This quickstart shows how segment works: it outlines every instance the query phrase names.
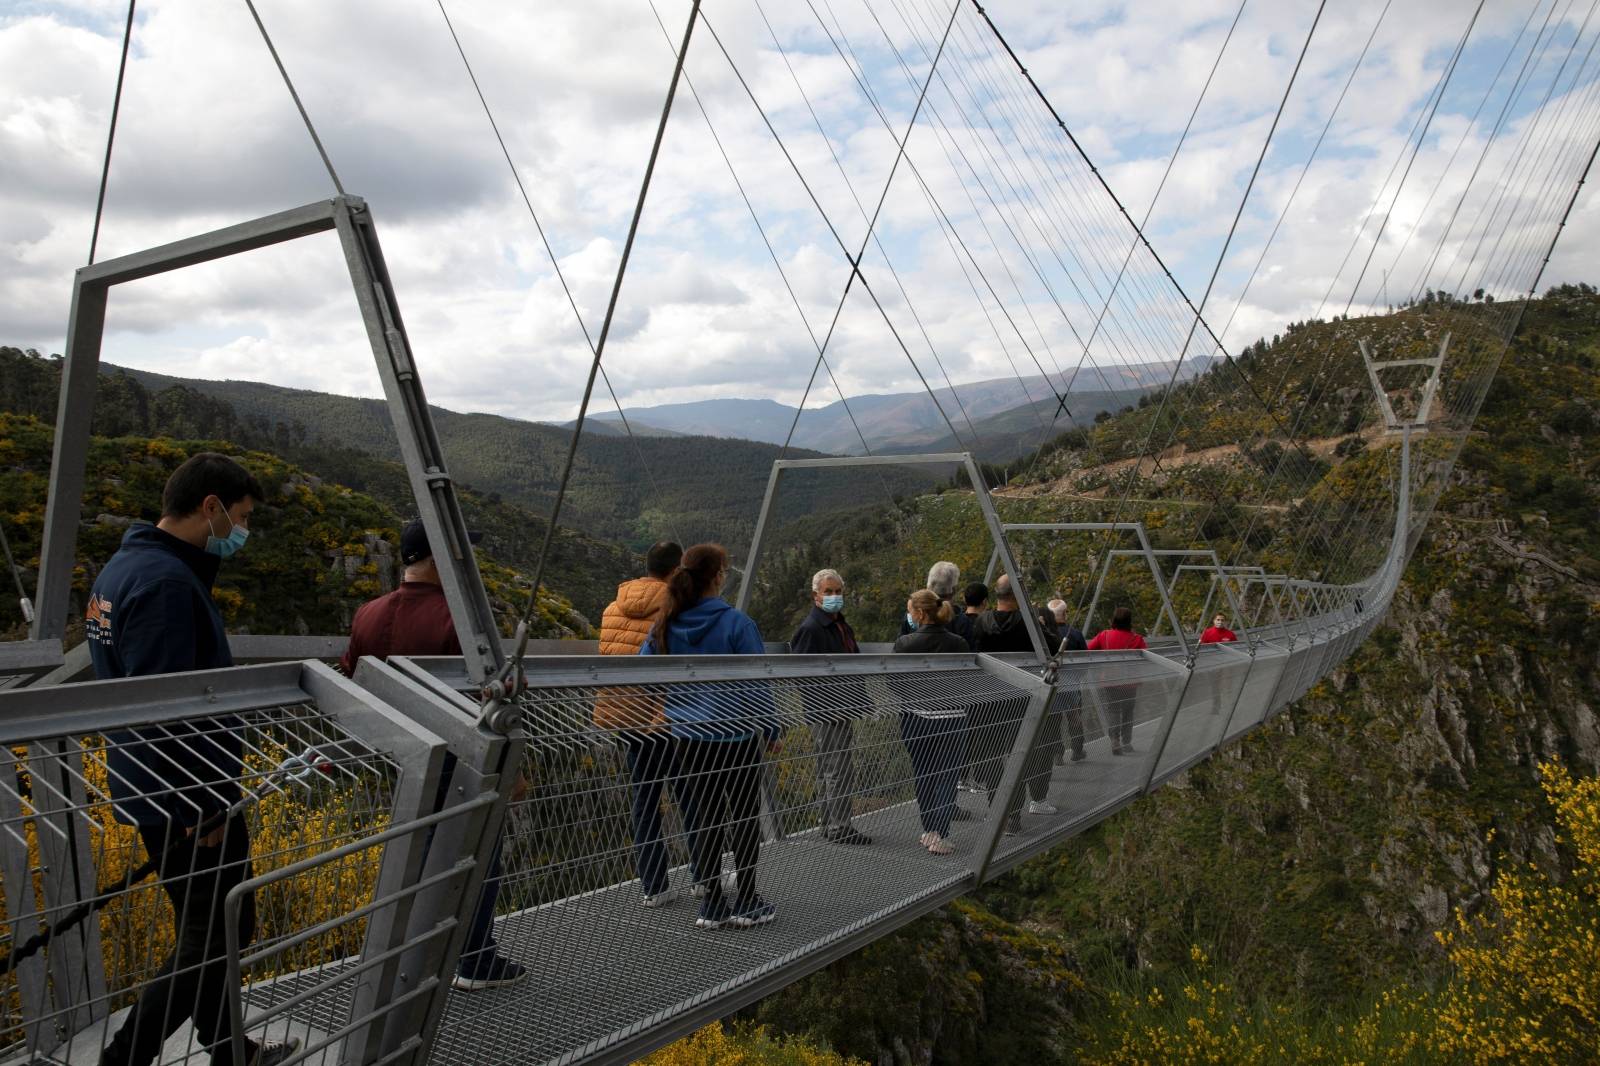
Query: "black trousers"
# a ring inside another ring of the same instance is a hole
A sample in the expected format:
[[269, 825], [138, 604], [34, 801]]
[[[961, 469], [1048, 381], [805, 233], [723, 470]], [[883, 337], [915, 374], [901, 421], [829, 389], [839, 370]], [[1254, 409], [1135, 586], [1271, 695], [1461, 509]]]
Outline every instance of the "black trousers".
[[705, 878], [712, 899], [721, 896], [720, 872], [725, 837], [729, 839], [735, 857], [739, 901], [747, 901], [754, 897], [760, 846], [759, 813], [759, 781], [764, 743], [759, 736], [727, 741], [678, 739], [679, 776], [673, 786], [680, 800], [689, 837], [692, 867], [697, 877]]
[[[251, 877], [249, 833], [242, 816], [229, 821], [223, 842], [215, 847], [199, 847], [183, 828], [169, 824], [138, 827], [141, 839], [152, 858], [160, 856], [159, 878], [173, 908], [176, 946], [140, 995], [123, 1024], [102, 1053], [101, 1066], [147, 1066], [155, 1061], [166, 1039], [191, 1018], [197, 1044], [210, 1049], [213, 1066], [232, 1063], [232, 1048], [227, 1014], [226, 919], [224, 904], [229, 890]], [[256, 924], [254, 895], [245, 895], [238, 915], [240, 948], [252, 942]]]

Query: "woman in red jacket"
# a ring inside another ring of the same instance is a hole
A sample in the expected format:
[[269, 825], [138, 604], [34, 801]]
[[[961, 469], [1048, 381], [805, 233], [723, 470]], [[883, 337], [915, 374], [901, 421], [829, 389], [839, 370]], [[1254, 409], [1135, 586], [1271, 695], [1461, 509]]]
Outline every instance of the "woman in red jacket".
[[[1226, 626], [1227, 618], [1219, 611], [1213, 618], [1211, 627], [1202, 632], [1199, 639], [1199, 644], [1228, 643], [1237, 642], [1237, 634]], [[1221, 673], [1213, 672], [1210, 680], [1211, 694], [1211, 707], [1210, 714], [1214, 716], [1220, 715], [1223, 687]]]
[[[1133, 718], [1138, 689], [1138, 685], [1120, 685], [1106, 688], [1109, 721], [1107, 726], [1112, 744], [1112, 755], [1133, 754], [1132, 736]], [[1100, 632], [1087, 644], [1090, 651], [1145, 649], [1147, 645], [1143, 637], [1133, 631], [1133, 615], [1130, 607], [1118, 606], [1113, 613], [1110, 628]]]

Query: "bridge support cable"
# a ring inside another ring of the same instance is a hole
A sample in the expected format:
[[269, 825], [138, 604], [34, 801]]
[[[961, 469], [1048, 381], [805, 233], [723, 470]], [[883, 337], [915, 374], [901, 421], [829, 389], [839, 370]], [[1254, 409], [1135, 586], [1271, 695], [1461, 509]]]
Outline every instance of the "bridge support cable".
[[[860, 270], [860, 264], [890, 190], [926, 97], [927, 87], [937, 69], [936, 61], [922, 90], [904, 136], [898, 137], [896, 155], [860, 246], [853, 255], [833, 224], [789, 150], [720, 37], [707, 19], [707, 27], [747, 96], [757, 111], [847, 259], [850, 272], [819, 352], [818, 365], [824, 360], [852, 287], [859, 280], [931, 399], [954, 439], [959, 442], [961, 436], [919, 367], [876, 294]], [[787, 453], [810, 390], [809, 383], [779, 456]], [[960, 6], [957, 0], [952, 8], [949, 26], [953, 25]], [[816, 371], [814, 366], [811, 379], [814, 383]]]
[[[1263, 411], [1267, 414], [1269, 418], [1279, 423], [1281, 428], [1281, 420], [1275, 410], [1263, 400], [1258, 391], [1250, 380], [1247, 375], [1244, 375], [1227, 351], [1219, 348], [1226, 360], [1233, 369], [1235, 373], [1239, 375], [1244, 384], [1249, 388], [1259, 404], [1261, 404]], [[1035, 95], [1039, 95], [1039, 91], [1037, 85], [1033, 83], [1030, 76], [1028, 80], [1030, 86], [1034, 91]], [[1137, 232], [1140, 236], [1140, 243], [1148, 243], [1143, 240], [1141, 228], [1134, 224]], [[1296, 439], [1291, 437], [1296, 448], [1303, 449], [1303, 445]], [[1065, 125], [1060, 121], [1059, 116], [1055, 116], [1059, 127]], [[1118, 203], [1118, 209], [1126, 216], [1125, 210]], [[1082, 156], [1081, 146], [1074, 146], [1078, 148], [1079, 155]], [[1015, 53], [1010, 53], [1012, 60], [1016, 60]], [[1089, 163], [1085, 157], [1085, 162], [1092, 169], [1092, 163]], [[1155, 256], [1156, 260], [1159, 264], [1159, 256]], [[1064, 131], [1068, 133], [1069, 139], [1071, 136], [1070, 131]], [[1000, 38], [1002, 45], [1004, 44], [1003, 38]], [[1204, 324], [1203, 316], [1200, 321]], [[1128, 221], [1133, 224], [1130, 217]], [[1187, 296], [1183, 297], [1187, 302]], [[1098, 172], [1095, 177], [1099, 178]], [[1023, 74], [1027, 75], [1025, 69]], [[1190, 306], [1193, 311], [1192, 302]], [[1181, 288], [1178, 290], [1181, 295]], [[1229, 523], [1232, 521], [1230, 516]], [[1052, 111], [1052, 115], [1056, 114]], [[1100, 179], [1102, 183], [1104, 179]], [[1164, 264], [1163, 271], [1165, 272]]]
[[111, 162], [135, 18], [136, 0], [129, 0], [108, 129], [87, 260], [90, 265], [95, 262], [99, 236], [107, 192]]
[[[849, 43], [848, 34], [844, 34], [843, 38], [845, 42], [846, 47], [850, 48], [851, 56], [855, 61], [850, 64], [852, 72], [856, 79], [858, 84], [862, 86], [863, 90], [869, 101], [873, 101], [874, 99], [870, 89], [862, 82], [860, 73], [856, 73], [857, 68], [861, 66], [859, 58], [855, 58], [855, 53], [853, 47]], [[949, 162], [959, 178], [961, 179], [964, 186], [969, 184], [968, 180], [962, 173], [962, 167], [951, 154], [951, 150], [950, 145], [946, 144], [943, 147]], [[950, 135], [939, 113], [937, 105], [930, 103], [930, 113], [934, 118], [936, 131], [944, 131], [944, 135], [947, 139]], [[829, 36], [834, 46], [836, 51], [841, 51], [841, 57], [844, 58], [839, 45], [839, 38], [836, 37], [833, 30], [823, 23], [822, 27]], [[894, 43], [892, 37], [887, 35], [887, 31], [880, 20], [877, 21], [881, 31], [885, 33], [885, 38], [890, 47], [895, 50], [898, 56], [898, 47]], [[963, 157], [966, 161], [968, 170], [971, 171], [974, 177], [979, 179], [981, 185], [981, 178], [977, 173], [976, 167], [972, 164], [970, 158], [965, 156], [963, 151]], [[946, 84], [948, 92], [951, 92], [953, 100], [955, 98], [954, 89], [948, 89], [946, 73], [941, 72], [939, 76], [942, 84]], [[1021, 240], [1018, 235], [1016, 226], [1008, 222], [1009, 231], [1015, 239]], [[906, 64], [903, 56], [901, 56], [899, 61], [903, 76], [908, 74]], [[1029, 261], [1037, 272], [1039, 269], [1038, 262], [1033, 256], [1028, 255]], [[975, 201], [972, 205], [974, 210], [981, 219], [982, 213]], [[1034, 227], [1043, 235], [1043, 229], [1039, 225], [1036, 218], [1034, 221]], [[991, 204], [996, 210], [1000, 210], [999, 206], [993, 203], [992, 195], [988, 194], [986, 190], [986, 195], [990, 197]], [[1047, 290], [1050, 288], [1048, 280], [1043, 279], [1042, 274], [1040, 276]], [[993, 131], [993, 127], [991, 122], [985, 118], [985, 124]], [[911, 164], [914, 175], [919, 173], [914, 163]], [[1102, 381], [1104, 384], [1103, 372], [1097, 365], [1096, 369], [1102, 376]], [[1021, 246], [1027, 255], [1026, 242], [1022, 242]], [[990, 156], [990, 161], [997, 167], [1000, 165]], [[940, 210], [935, 202], [932, 206], [935, 207], [936, 212]], [[1069, 326], [1071, 325], [1070, 315], [1067, 319]], [[1060, 309], [1059, 300], [1057, 297], [1058, 310]], [[1002, 300], [1001, 306], [1004, 312], [1004, 305]], [[958, 144], [957, 151], [962, 151]], [[1015, 287], [1015, 280], [1013, 277], [1013, 287]], [[968, 194], [970, 200], [971, 194], [969, 189]], [[983, 269], [979, 266], [980, 274]], [[973, 264], [977, 266], [975, 258]], [[959, 231], [956, 236], [959, 240]], [[1060, 403], [1060, 399], [1058, 395], [1058, 404]], [[1027, 343], [1025, 338], [1023, 338], [1025, 344]], [[1081, 336], [1078, 341], [1082, 342]], [[1013, 320], [1013, 326], [1015, 329], [1015, 324]], [[959, 32], [962, 27], [958, 27]], [[1005, 312], [1008, 316], [1010, 312]], [[1059, 410], [1054, 413], [1059, 414]], [[963, 247], [966, 242], [963, 241]], [[994, 294], [998, 298], [998, 294]], [[981, 105], [978, 105], [981, 110]], [[904, 16], [902, 11], [902, 18]], [[991, 241], [993, 240], [991, 234]], [[970, 248], [968, 252], [970, 255]], [[1026, 391], [1025, 382], [1024, 387]], [[880, 121], [882, 116], [880, 115]]]
[[[975, 256], [914, 160], [907, 158], [907, 166], [917, 183], [964, 279], [983, 312], [1012, 369], [1030, 409], [1035, 406], [1032, 394], [982, 297], [972, 279], [972, 270], [976, 272], [1002, 315], [1048, 383], [1048, 378], [1026, 338]], [[812, 15], [849, 71], [857, 87], [883, 126], [892, 132], [890, 121], [870, 84], [864, 77], [859, 59], [855, 58], [847, 38], [835, 37], [835, 30], [824, 21], [811, 0], [807, 0]], [[957, 176], [965, 192], [966, 179], [957, 172]], [[951, 391], [960, 403], [958, 391], [951, 384]], [[1042, 416], [1037, 419], [1043, 431], [1044, 425]], [[949, 155], [941, 139], [941, 148]], [[845, 42], [844, 48], [839, 44], [842, 38]], [[850, 56], [846, 56], [845, 49], [850, 49]], [[968, 261], [973, 268], [969, 272]]]
[[[1157, 201], [1161, 191], [1186, 138], [1189, 130], [1203, 100], [1210, 82], [1216, 71], [1239, 19], [1242, 15], [1244, 5], [1242, 3], [1237, 12], [1215, 60], [1205, 86], [1191, 111], [1188, 123], [1175, 148], [1173, 153], [1169, 158], [1163, 177], [1151, 202], [1145, 213], [1145, 223], [1147, 223]], [[1101, 309], [1096, 318], [1089, 342], [1086, 342], [1078, 363], [1074, 370], [1072, 381], [1075, 381], [1083, 362], [1089, 355], [1088, 344], [1092, 343], [1094, 337], [1098, 336], [1106, 320], [1107, 313], [1116, 294], [1127, 274], [1127, 269], [1134, 253], [1139, 249], [1139, 242], [1136, 238], [1130, 243], [1126, 252], [1122, 254], [1116, 276], [1111, 285]], [[977, 79], [985, 85], [990, 93], [997, 98], [1003, 96], [1000, 92], [990, 81], [987, 73], [980, 64], [973, 60], [968, 60], [975, 68]], [[1103, 370], [1099, 367], [1098, 363], [1093, 363], [1094, 368], [1101, 378], [1102, 386], [1110, 389], [1105, 380]], [[1224, 520], [1232, 527], [1232, 532], [1237, 535], [1237, 528], [1233, 526], [1232, 516], [1223, 511]], [[1159, 294], [1151, 293], [1147, 286], [1146, 291], [1146, 297], [1154, 302], [1160, 303]], [[1038, 175], [1037, 163], [1033, 158], [1034, 152], [1025, 157]], [[1050, 154], [1039, 145], [1038, 155], [1043, 156]], [[1162, 342], [1155, 341], [1155, 350], [1159, 352], [1162, 348]], [[1203, 528], [1203, 523], [1197, 523], [1197, 530]], [[1143, 316], [1139, 316], [1138, 320], [1143, 327]], [[1115, 260], [1116, 255], [1108, 256], [1108, 260]], [[1069, 394], [1073, 382], [1069, 381], [1068, 388]], [[1175, 370], [1181, 365], [1181, 361], [1175, 364]], [[1036, 453], [1035, 466], [1040, 456]], [[1059, 408], [1052, 419], [1060, 414]], [[1035, 227], [1038, 228], [1037, 220], [1034, 220]], [[1220, 502], [1215, 496], [1213, 502]], [[974, 98], [975, 105], [981, 107]], [[1041, 175], [1041, 181], [1047, 180]], [[1119, 346], [1113, 345], [1114, 351]]]
[[[1196, 317], [1228, 364], [1251, 392], [1264, 411], [1282, 428], [1281, 422], [1271, 405], [1267, 403], [1250, 377], [1246, 375], [1210, 327], [1146, 237], [1142, 229], [1133, 219], [1071, 131], [983, 7], [976, 0], [972, 0], [974, 8], [982, 15], [992, 34], [1026, 81], [1032, 91], [1045, 106], [1055, 124], [1066, 137], [1081, 160], [1116, 207], [1117, 211], [1135, 231], [1136, 236], [1178, 294]], [[1303, 450], [1303, 445], [1291, 438], [1296, 447]]]
[[[685, 69], [683, 77], [692, 98], [769, 255], [813, 347], [818, 352], [804, 395], [809, 396], [819, 369], [825, 369], [829, 379], [840, 399], [840, 403], [865, 454], [872, 455], [872, 449], [841, 385], [838, 381], [788, 275], [763, 223], [700, 95], [689, 72]], [[903, 509], [895, 502], [894, 493], [880, 471], [874, 471], [890, 510], [903, 525]], [[654, 0], [649, 0], [653, 15], [667, 43], [671, 48], [671, 37]], [[798, 420], [798, 415], [779, 454], [780, 460], [785, 455]]]
[[[755, 0], [755, 6], [791, 79], [799, 92], [815, 127], [828, 150], [831, 159], [844, 182], [863, 222], [871, 223], [867, 212], [815, 109], [813, 104], [760, 0]], [[875, 230], [872, 235], [872, 244], [883, 258], [897, 289], [905, 303], [956, 404], [976, 446], [977, 431], [919, 313], [879, 234]]]
[[[1375, 21], [1297, 177], [1294, 185], [1275, 221], [1220, 333], [1226, 337], [1254, 282], [1260, 273], [1268, 253], [1272, 247], [1335, 120], [1342, 109], [1350, 89], [1361, 69], [1392, 4], [1392, 0], [1386, 0]], [[1312, 402], [1309, 397], [1289, 427], [1290, 440], [1299, 439], [1305, 414], [1311, 409]], [[1312, 397], [1316, 395], [1316, 385], [1333, 364], [1334, 348], [1328, 346], [1313, 381]], [[1257, 495], [1258, 500], [1265, 502], [1285, 460], [1281, 458], [1268, 483]], [[1256, 443], [1268, 439], [1267, 429], [1263, 428], [1254, 432], [1250, 445], [1240, 442], [1241, 451], [1248, 453]], [[1236, 526], [1232, 530], [1238, 543], [1248, 543], [1256, 520], [1261, 512], [1257, 510], [1243, 536], [1239, 536]], [[1157, 452], [1163, 452], [1173, 444], [1177, 434], [1175, 423], [1166, 441]], [[1217, 509], [1221, 499], [1213, 495], [1213, 510]]]
[[[1087, 313], [1101, 300], [1101, 284], [1096, 282], [1095, 273], [1084, 260], [1084, 252], [1107, 280], [1111, 278], [1111, 265], [1116, 259], [1116, 249], [1109, 246], [1096, 229], [1078, 224], [1080, 211], [1065, 213], [1066, 223], [1050, 210], [1051, 199], [1040, 204], [1041, 212], [1036, 212], [1029, 202], [1038, 198], [1023, 193], [1039, 187], [1050, 188], [1053, 184], [1047, 176], [1041, 173], [1035, 153], [1027, 151], [1007, 151], [1006, 141], [995, 128], [990, 112], [973, 88], [973, 82], [982, 86], [998, 109], [1003, 109], [1004, 95], [995, 88], [987, 70], [969, 57], [967, 75], [958, 79], [971, 103], [971, 111], [978, 116], [994, 144], [994, 149], [984, 138], [973, 136], [974, 142], [986, 161], [988, 170], [1000, 178], [1010, 199], [1020, 205], [1028, 223], [1049, 250], [1052, 258], [1073, 287], [1074, 293]], [[1057, 308], [1073, 337], [1075, 346], [1086, 351], [1089, 343], [1067, 312], [1059, 295], [1046, 276], [1039, 257], [1034, 255], [1018, 230], [1027, 228], [997, 201], [965, 150], [960, 147], [959, 139], [945, 127], [945, 133], [955, 147], [962, 161], [979, 185], [991, 207], [1001, 219], [1008, 234], [1016, 244], [1041, 285]], [[1165, 345], [1153, 336], [1147, 315], [1134, 316], [1133, 324], [1150, 344], [1153, 356], [1158, 362]], [[1057, 249], [1058, 244], [1066, 249], [1068, 255], [1077, 266], [1089, 291], [1085, 292], [1072, 275], [1072, 271]], [[942, 73], [941, 82], [964, 119], [968, 117], [968, 110]], [[1134, 365], [1131, 357], [1123, 352], [1115, 333], [1106, 332], [1114, 354], [1128, 365]], [[1021, 172], [1017, 160], [1019, 154], [1023, 163], [1029, 167], [1038, 179], [1031, 187]], [[1056, 240], [1052, 240], [1038, 217], [1042, 211], [1055, 231]], [[909, 21], [899, 0], [890, 1], [909, 29]], [[874, 17], [888, 44], [894, 48], [892, 40], [881, 20]], [[1038, 330], [1038, 325], [1032, 314], [1031, 307], [1024, 303], [1024, 308]], [[1070, 392], [1070, 386], [1065, 390], [1057, 390], [1058, 402]], [[1013, 129], [1027, 131], [1027, 125], [1013, 122]], [[1098, 197], [1091, 195], [1083, 198], [1086, 203], [1098, 202]], [[995, 153], [996, 147], [1009, 165], [1003, 165]], [[985, 231], [993, 245], [998, 246], [985, 224]], [[1056, 363], [1057, 373], [1066, 381], [1067, 377]], [[951, 159], [952, 168], [959, 173], [961, 168]], [[960, 38], [964, 41], [968, 36], [963, 26]], [[1107, 291], [1113, 291], [1118, 283], [1113, 280]], [[1096, 251], [1103, 262], [1094, 262]], [[975, 213], [983, 217], [974, 204]], [[1052, 362], [1056, 358], [1051, 350]], [[906, 66], [901, 58], [902, 69]], [[1038, 154], [1049, 156], [1048, 152]]]
[[651, 182], [694, 28], [700, 15], [700, 0], [693, 1], [646, 166], [595, 347], [594, 353], [551, 513], [533, 575], [528, 604], [518, 626], [518, 646], [509, 673], [501, 679], [502, 685], [488, 698], [497, 704], [513, 691], [525, 650], [529, 624], [537, 607], [539, 591], [573, 468], [583, 427], [613, 321], [621, 289]]
[[[1418, 214], [1418, 222], [1413, 224], [1400, 248], [1391, 259], [1396, 268], [1403, 260], [1411, 242], [1421, 230], [1420, 220], [1428, 215], [1429, 209], [1442, 188], [1470, 134], [1477, 129], [1479, 118], [1492, 97], [1538, 10], [1538, 3], [1530, 10], [1518, 36], [1506, 53], [1472, 115], [1463, 125], [1462, 132]], [[1446, 246], [1468, 190], [1472, 187], [1491, 146], [1499, 137], [1522, 80], [1528, 73], [1537, 48], [1537, 39], [1525, 59], [1492, 127], [1485, 138], [1484, 148], [1463, 188], [1463, 196], [1458, 198], [1435, 246], [1434, 253], [1423, 266], [1415, 283], [1406, 291], [1414, 301], [1421, 293], [1421, 287], [1431, 275], [1438, 256]], [[1554, 2], [1538, 37], [1543, 36], [1555, 7]], [[1587, 19], [1574, 38], [1574, 43], [1581, 40]], [[1591, 6], [1590, 17], [1595, 9]]]
[[[1176, 384], [1190, 344], [1202, 321], [1202, 313], [1211, 295], [1277, 129], [1325, 9], [1326, 0], [1321, 0], [1289, 78], [1225, 238], [1184, 342], [1175, 355], [1172, 375], [1156, 402], [1156, 411], [1122, 494], [1112, 515], [1112, 522], [1120, 520], [1130, 497], [1144, 456], [1148, 453], [1156, 431]], [[1152, 457], [1159, 469], [1159, 456]]]
[[[1470, 22], [1449, 64], [1441, 75], [1439, 81], [1419, 115], [1416, 123], [1405, 145], [1411, 146], [1410, 158], [1414, 160], [1432, 116], [1436, 111], [1447, 89], [1457, 61], [1472, 27]], [[1297, 437], [1304, 419], [1321, 394], [1319, 386], [1323, 375], [1319, 373], [1313, 380], [1311, 390], [1296, 416], [1290, 433]], [[1290, 458], [1286, 452], [1279, 460], [1272, 473], [1272, 478], [1275, 482], [1283, 473]], [[1385, 182], [1385, 188], [1387, 188], [1402, 160], [1408, 158], [1404, 147], [1391, 168], [1389, 177]], [[1324, 371], [1337, 354], [1331, 344], [1324, 349]], [[1289, 368], [1285, 368], [1277, 386], [1274, 390], [1274, 394], [1281, 394], [1284, 383], [1287, 379]], [[1373, 207], [1369, 212], [1369, 220], [1384, 196], [1381, 190], [1374, 201]], [[1351, 249], [1346, 253], [1345, 260], [1348, 261], [1349, 256], [1360, 241], [1360, 232], [1352, 240]], [[1260, 521], [1260, 512], [1251, 518], [1250, 531], [1253, 535], [1256, 524]], [[1334, 500], [1325, 496], [1318, 509], [1331, 505]], [[1296, 555], [1301, 557], [1308, 546], [1302, 542]], [[1331, 294], [1334, 282], [1330, 282], [1330, 288], [1324, 299], [1324, 305]], [[1391, 200], [1391, 211], [1394, 197], [1398, 197], [1399, 190], [1398, 186]], [[1507, 55], [1514, 54], [1516, 47], [1515, 42]], [[1315, 525], [1320, 524], [1320, 516], [1311, 523]], [[1405, 175], [1401, 175], [1401, 186], [1405, 181]], [[1409, 173], [1410, 165], [1405, 169]], [[1351, 292], [1353, 300], [1355, 290]], [[1352, 518], [1355, 512], [1352, 508]]]
[[[443, 0], [435, 0], [442, 18], [493, 134], [523, 203], [591, 355], [595, 353], [595, 344], [556, 254], [534, 207], [520, 172], [510, 152], [494, 115]], [[634, 450], [640, 466], [656, 495], [661, 496], [659, 484], [639, 442], [605, 368], [600, 366], [600, 375]], [[683, 538], [668, 526], [665, 530], [677, 541], [682, 544]]]
[[341, 197], [347, 195], [330, 157], [265, 25], [256, 7], [254, 0], [243, 0], [250, 14], [312, 141], [337, 194]]

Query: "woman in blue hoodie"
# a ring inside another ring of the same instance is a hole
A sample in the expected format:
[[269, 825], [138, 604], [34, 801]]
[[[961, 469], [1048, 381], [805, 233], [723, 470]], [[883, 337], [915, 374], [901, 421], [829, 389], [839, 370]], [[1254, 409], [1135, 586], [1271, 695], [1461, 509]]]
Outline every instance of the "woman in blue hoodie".
[[[763, 749], [778, 751], [778, 728], [770, 689], [765, 682], [728, 681], [674, 686], [664, 698], [665, 717], [678, 749], [680, 777], [675, 790], [683, 806], [694, 870], [713, 872], [696, 922], [700, 928], [716, 929], [726, 924], [748, 927], [773, 921], [777, 909], [755, 891], [759, 849], [759, 781]], [[728, 567], [728, 555], [720, 545], [709, 543], [690, 547], [670, 580], [667, 612], [654, 628], [639, 654], [713, 655], [762, 654], [765, 647], [755, 621], [720, 598]], [[737, 870], [737, 893], [730, 906], [719, 878], [725, 831], [731, 839]]]

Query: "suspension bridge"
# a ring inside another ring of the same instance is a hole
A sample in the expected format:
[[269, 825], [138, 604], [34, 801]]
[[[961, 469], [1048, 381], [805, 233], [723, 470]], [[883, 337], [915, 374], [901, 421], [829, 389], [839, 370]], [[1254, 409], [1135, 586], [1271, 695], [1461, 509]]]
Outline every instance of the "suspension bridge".
[[[1012, 653], [802, 655], [600, 657], [591, 643], [530, 640], [531, 604], [510, 638], [491, 608], [422, 385], [430, 354], [413, 352], [371, 204], [346, 189], [259, 11], [248, 6], [333, 184], [331, 197], [130, 254], [90, 262], [74, 275], [31, 638], [0, 646], [0, 952], [0, 1062], [92, 1063], [157, 971], [171, 935], [161, 881], [129, 876], [148, 856], [114, 816], [108, 747], [176, 744], [201, 761], [221, 733], [243, 740], [243, 767], [208, 766], [237, 784], [252, 855], [227, 903], [226, 1011], [231, 1034], [300, 1042], [289, 1063], [575, 1063], [628, 1061], [765, 996], [1054, 847], [1268, 722], [1341, 664], [1382, 621], [1587, 175], [1600, 138], [1593, 4], [1521, 3], [1506, 32], [1463, 5], [1459, 36], [1351, 237], [1316, 311], [1345, 322], [1337, 342], [1305, 354], [1295, 388], [1226, 348], [1216, 285], [1325, 10], [1306, 11], [1303, 44], [1204, 292], [1191, 299], [1089, 154], [1002, 32], [1003, 15], [966, 0], [890, 0], [844, 19], [811, 3], [804, 39], [858, 97], [877, 170], [842, 157], [793, 57], [798, 37], [751, 0], [770, 43], [727, 32], [727, 11], [689, 3], [678, 30], [651, 4], [673, 69], [602, 320], [585, 322], [472, 64], [473, 40], [438, 11], [585, 340], [589, 372], [548, 531], [553, 535], [597, 383], [628, 422], [604, 362], [662, 146], [690, 129], [720, 166], [794, 308], [788, 328], [815, 354], [806, 396], [839, 387], [833, 343], [842, 319], [871, 326], [920, 379], [957, 449], [888, 455], [853, 413], [860, 455], [776, 462], [733, 593], [742, 608], [764, 594], [763, 566], [781, 542], [784, 486], [826, 474], [871, 501], [891, 470], [949, 475], [983, 533], [989, 576], [1010, 576], [1033, 651]], [[238, 635], [231, 669], [97, 682], [81, 648], [67, 649], [93, 406], [110, 295], [117, 286], [329, 232], [336, 235], [464, 655], [363, 661], [349, 678], [324, 665], [343, 648], [338, 636]], [[632, 855], [629, 775], [614, 735], [594, 725], [597, 701], [650, 707], [685, 696], [715, 700], [727, 720], [782, 738], [761, 767], [761, 886], [779, 918], [751, 929], [697, 929], [692, 890], [733, 870], [690, 872], [683, 823], [666, 814], [675, 903], [644, 909]], [[1120, 368], [1140, 376], [1154, 401], [1093, 516], [1019, 516], [984, 478], [977, 430], [945, 368], [955, 345], [926, 326], [925, 259], [938, 258], [971, 297], [973, 332], [1011, 362], [1043, 443], [1069, 418], [1075, 380]], [[1087, 630], [1116, 574], [1135, 574], [1155, 622], [1144, 651], [1062, 652], [1049, 645], [1036, 617], [1040, 543], [1090, 555], [1073, 609]], [[1153, 537], [1141, 481], [1225, 394], [1251, 411], [1227, 444], [1277, 455], [1241, 493], [1202, 486]], [[985, 792], [961, 794], [947, 856], [920, 845], [916, 776], [900, 734], [902, 715], [935, 708], [958, 721], [967, 755], [993, 772]], [[1354, 367], [1369, 390], [1360, 401], [1374, 441], [1354, 476], [1308, 490], [1297, 462], [1327, 392]], [[467, 994], [450, 987], [481, 889], [499, 850], [499, 950], [528, 969], [521, 984]], [[848, 802], [870, 845], [838, 847], [818, 828], [818, 728], [846, 726], [855, 769]], [[1342, 110], [1375, 82], [1367, 50], [1397, 28], [1386, 4], [1376, 16], [1238, 297], [1241, 305]], [[820, 307], [799, 294], [784, 236], [801, 218], [834, 254], [838, 299]], [[796, 195], [782, 207], [720, 134], [732, 121], [755, 122]], [[1032, 755], [1070, 719], [1085, 751], [1033, 780]], [[159, 1062], [210, 1061], [187, 1025], [168, 1039]], [[1399, 333], [1376, 328], [1394, 297], [1429, 302]], [[884, 207], [922, 219], [921, 246], [883, 232]], [[775, 107], [759, 65], [783, 69], [802, 104]], [[1212, 609], [1233, 620], [1236, 643], [1197, 642]], [[1440, 113], [1472, 116], [1459, 132], [1431, 129]], [[643, 476], [652, 477], [648, 439], [633, 437]], [[254, 938], [235, 929], [244, 906], [256, 911]], [[1467, 52], [1494, 76], [1459, 76]], [[1113, 754], [1121, 721], [1131, 724], [1132, 748]], [[174, 789], [167, 802], [199, 805], [193, 790]], [[1053, 395], [1030, 393], [1027, 366]], [[1178, 593], [1197, 577], [1204, 601]]]

